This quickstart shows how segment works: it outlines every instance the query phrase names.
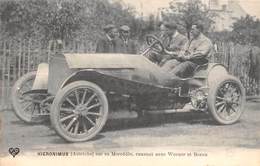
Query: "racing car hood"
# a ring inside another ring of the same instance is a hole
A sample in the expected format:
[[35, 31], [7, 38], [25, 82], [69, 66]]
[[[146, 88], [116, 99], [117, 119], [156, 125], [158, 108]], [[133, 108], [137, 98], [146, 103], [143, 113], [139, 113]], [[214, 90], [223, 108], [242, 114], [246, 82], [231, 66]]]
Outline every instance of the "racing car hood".
[[86, 68], [93, 69], [143, 69], [150, 70], [152, 67], [156, 70], [160, 70], [159, 67], [151, 62], [145, 57], [141, 55], [125, 54], [87, 54], [71, 53], [67, 53], [69, 54], [64, 54], [65, 57], [69, 68], [74, 69], [82, 69], [80, 68], [88, 69]]
[[68, 54], [64, 54], [69, 68], [72, 69], [98, 69], [96, 70], [106, 75], [108, 75], [123, 79], [142, 82], [145, 83], [149, 83], [157, 85], [164, 85], [169, 79], [172, 80], [172, 76], [167, 72], [157, 65], [153, 63], [145, 57], [141, 55], [125, 54], [85, 54], [72, 53]]

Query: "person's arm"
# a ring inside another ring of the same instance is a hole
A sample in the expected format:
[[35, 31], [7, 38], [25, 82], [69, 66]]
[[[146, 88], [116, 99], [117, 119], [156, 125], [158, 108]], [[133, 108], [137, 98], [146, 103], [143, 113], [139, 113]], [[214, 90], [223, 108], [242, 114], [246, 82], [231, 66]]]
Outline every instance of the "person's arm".
[[195, 51], [188, 53], [188, 54], [185, 59], [188, 60], [194, 60], [203, 58], [207, 58], [208, 54], [211, 52], [212, 48], [212, 44], [210, 42], [206, 41], [205, 41], [201, 43]]
[[180, 51], [171, 51], [167, 49], [164, 49], [164, 51], [166, 54], [165, 58], [166, 57], [169, 59], [171, 59], [178, 56], [179, 52]]
[[188, 39], [186, 37], [182, 36], [178, 36], [175, 38], [173, 38], [168, 48], [166, 48], [170, 51], [178, 51], [182, 50], [184, 46], [185, 46], [188, 41]]

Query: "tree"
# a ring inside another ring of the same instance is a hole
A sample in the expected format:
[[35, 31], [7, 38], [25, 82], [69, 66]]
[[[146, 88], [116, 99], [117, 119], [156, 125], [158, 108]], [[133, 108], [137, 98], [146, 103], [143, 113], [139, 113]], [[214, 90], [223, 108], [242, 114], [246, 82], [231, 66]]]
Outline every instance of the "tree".
[[210, 28], [212, 23], [215, 22], [211, 19], [215, 16], [215, 14], [207, 9], [206, 5], [205, 5], [199, 0], [188, 0], [185, 2], [181, 3], [177, 3], [176, 4], [174, 0], [170, 3], [169, 12], [165, 13], [163, 13], [163, 18], [167, 20], [173, 20], [179, 25], [179, 29], [184, 32], [185, 31], [188, 35], [189, 37], [189, 33], [191, 29], [192, 24], [199, 22], [202, 22], [204, 25], [205, 32], [208, 32]]
[[102, 29], [105, 24], [113, 23], [119, 26], [123, 24], [133, 25], [138, 28], [139, 21], [134, 16], [134, 12], [135, 12], [131, 6], [124, 7], [118, 2], [113, 3], [108, 0], [43, 0], [12, 0], [8, 1], [0, 1], [0, 7], [1, 31], [7, 36], [13, 38], [36, 38], [40, 40], [48, 41], [54, 39], [62, 39], [66, 41], [70, 41], [73, 39], [86, 40], [90, 40], [94, 41], [98, 37], [102, 35]]
[[240, 19], [236, 21], [233, 25], [233, 29], [231, 33], [231, 40], [236, 43], [243, 44], [249, 44], [257, 46], [260, 46], [260, 20], [248, 15], [247, 16]]
[[30, 8], [31, 6], [31, 2], [34, 3], [31, 1], [22, 2], [20, 1], [2, 1], [0, 6], [1, 6], [0, 10], [1, 16], [1, 22], [2, 26], [1, 28], [7, 35], [14, 36], [21, 36], [26, 35], [31, 36], [33, 33], [33, 26], [34, 26], [38, 16], [39, 13], [40, 15], [40, 11], [34, 10]]
[[11, 37], [32, 38], [36, 36], [39, 38], [50, 39], [60, 38], [64, 39], [70, 37], [71, 37], [72, 33], [80, 28], [80, 18], [78, 14], [82, 9], [79, 1], [75, 1], [71, 2], [67, 1], [63, 3], [61, 9], [57, 8], [57, 4], [55, 1], [41, 0], [21, 0], [17, 1], [11, 0], [13, 1], [5, 1], [1, 2], [1, 6], [0, 10], [2, 27], [7, 35]]

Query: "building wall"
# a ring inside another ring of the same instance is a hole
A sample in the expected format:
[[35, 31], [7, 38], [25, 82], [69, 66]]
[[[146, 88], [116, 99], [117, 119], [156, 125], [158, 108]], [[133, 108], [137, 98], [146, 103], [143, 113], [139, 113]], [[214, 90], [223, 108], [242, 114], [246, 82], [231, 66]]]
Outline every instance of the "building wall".
[[209, 7], [211, 11], [216, 13], [217, 16], [214, 18], [215, 24], [213, 25], [213, 29], [216, 31], [223, 31], [225, 30], [230, 31], [232, 30], [232, 26], [235, 21], [242, 17], [245, 17], [247, 14], [244, 10], [240, 5], [238, 0], [229, 0], [225, 3], [220, 3], [220, 1], [218, 0], [209, 0]]

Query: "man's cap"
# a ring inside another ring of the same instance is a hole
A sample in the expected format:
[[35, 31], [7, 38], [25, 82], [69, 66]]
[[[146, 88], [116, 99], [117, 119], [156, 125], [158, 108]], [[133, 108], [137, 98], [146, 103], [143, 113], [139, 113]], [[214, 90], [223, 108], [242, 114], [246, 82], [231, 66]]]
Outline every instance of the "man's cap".
[[121, 31], [130, 31], [130, 27], [126, 25], [122, 25], [120, 28]]
[[202, 33], [204, 30], [204, 24], [202, 22], [198, 21], [198, 22], [192, 24], [192, 26], [196, 26], [196, 28], [200, 30]]
[[116, 26], [112, 24], [107, 24], [107, 25], [103, 27], [103, 29], [106, 33], [107, 32], [112, 29], [115, 28], [116, 28]]
[[177, 29], [177, 24], [175, 22], [165, 21], [160, 24], [163, 25], [167, 28], [170, 29]]

